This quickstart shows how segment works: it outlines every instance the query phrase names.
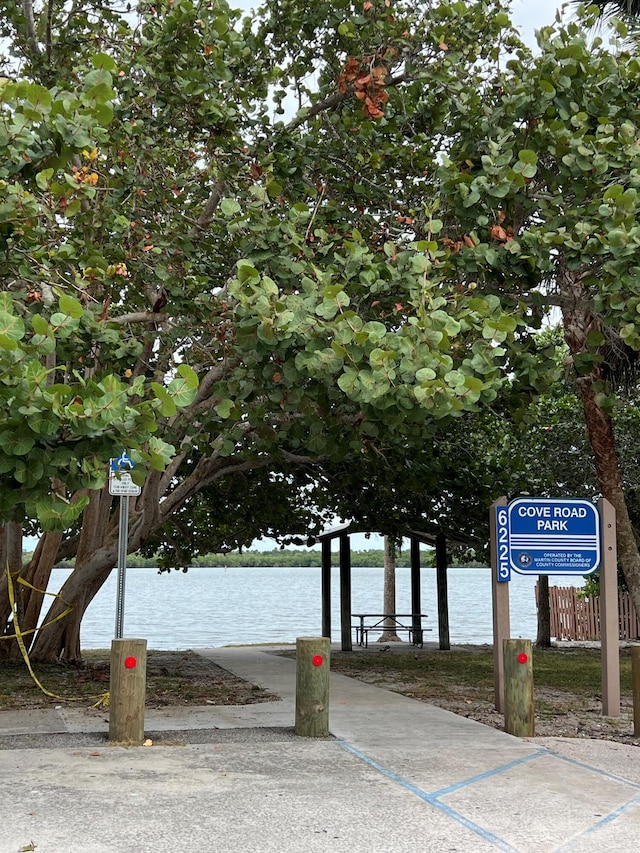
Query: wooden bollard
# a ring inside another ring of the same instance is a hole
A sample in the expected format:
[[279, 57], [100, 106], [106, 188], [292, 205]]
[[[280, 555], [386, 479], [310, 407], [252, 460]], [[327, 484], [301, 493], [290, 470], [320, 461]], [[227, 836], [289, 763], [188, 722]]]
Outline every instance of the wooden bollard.
[[296, 640], [296, 687], [295, 734], [304, 737], [325, 737], [329, 735], [329, 686], [330, 664], [330, 639], [322, 637], [303, 637]]
[[640, 738], [640, 644], [635, 643], [631, 645], [632, 690], [633, 701], [634, 738]]
[[109, 732], [109, 741], [134, 745], [141, 745], [144, 740], [144, 722], [146, 678], [147, 641], [142, 639], [113, 639], [111, 647], [110, 677]]
[[535, 732], [532, 651], [532, 644], [530, 639], [505, 639], [503, 645], [505, 689], [505, 731], [518, 737], [533, 737]]

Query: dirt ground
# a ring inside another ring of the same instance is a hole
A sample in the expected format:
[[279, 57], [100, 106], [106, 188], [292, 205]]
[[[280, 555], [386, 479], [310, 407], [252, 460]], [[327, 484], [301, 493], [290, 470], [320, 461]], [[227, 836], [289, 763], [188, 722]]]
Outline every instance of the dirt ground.
[[[277, 698], [260, 687], [247, 682], [192, 651], [160, 651], [150, 650], [147, 657], [146, 678], [146, 707], [157, 708], [175, 705], [235, 705], [271, 701]], [[36, 664], [35, 669], [40, 685], [36, 684], [22, 661], [6, 662], [0, 668], [0, 710], [24, 709], [43, 707], [51, 703], [70, 702], [90, 705], [99, 704], [109, 690], [110, 653], [105, 650], [84, 651], [83, 662], [75, 665], [49, 664]]]

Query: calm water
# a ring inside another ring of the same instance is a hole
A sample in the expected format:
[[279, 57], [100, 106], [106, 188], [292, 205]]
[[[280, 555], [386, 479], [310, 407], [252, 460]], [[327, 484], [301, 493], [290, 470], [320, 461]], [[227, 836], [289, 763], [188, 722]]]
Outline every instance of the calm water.
[[[127, 569], [123, 636], [147, 638], [149, 648], [164, 649], [204, 648], [238, 643], [294, 642], [297, 636], [319, 635], [321, 631], [321, 589], [319, 568], [194, 568], [185, 573], [160, 574], [154, 569]], [[489, 569], [453, 569], [448, 574], [450, 632], [451, 643], [492, 643], [491, 582]], [[106, 648], [114, 635], [116, 596], [116, 574], [115, 569], [88, 609], [82, 623], [81, 640], [83, 648]], [[535, 639], [536, 634], [535, 578], [515, 575], [510, 586], [511, 636]], [[352, 612], [382, 612], [383, 572], [381, 568], [354, 568], [352, 572]], [[438, 640], [435, 569], [422, 568], [422, 612], [430, 615], [425, 626], [434, 628], [429, 639]], [[398, 568], [397, 573], [397, 613], [410, 613], [410, 568]], [[338, 567], [334, 567], [332, 582], [333, 641], [340, 639]], [[49, 591], [57, 591], [69, 574], [69, 570], [59, 569], [53, 571]], [[555, 578], [550, 582], [560, 585], [580, 585], [582, 578]]]

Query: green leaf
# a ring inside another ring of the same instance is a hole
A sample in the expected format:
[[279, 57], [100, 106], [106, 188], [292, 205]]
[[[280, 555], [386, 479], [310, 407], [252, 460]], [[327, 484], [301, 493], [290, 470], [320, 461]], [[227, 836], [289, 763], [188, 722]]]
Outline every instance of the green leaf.
[[230, 218], [236, 215], [241, 212], [241, 207], [239, 203], [235, 199], [227, 198], [223, 198], [220, 203], [220, 210], [224, 216]]
[[232, 400], [228, 399], [225, 399], [219, 402], [215, 407], [215, 412], [223, 419], [228, 419], [230, 416], [234, 408], [234, 404]]
[[538, 157], [535, 151], [528, 149], [523, 149], [518, 152], [518, 158], [521, 162], [532, 165], [536, 165], [538, 161]]
[[158, 383], [151, 383], [151, 387], [160, 403], [159, 412], [163, 417], [173, 417], [177, 412], [177, 406], [169, 392], [163, 386]]
[[67, 294], [61, 294], [59, 301], [59, 307], [61, 312], [74, 319], [79, 319], [84, 315], [84, 310], [79, 300]]
[[424, 367], [419, 369], [416, 373], [416, 380], [421, 383], [429, 382], [436, 379], [437, 374], [432, 368]]
[[91, 56], [90, 61], [94, 68], [99, 69], [103, 69], [112, 73], [116, 72], [117, 68], [115, 61], [109, 54], [103, 53], [99, 53]]
[[170, 382], [167, 390], [173, 402], [178, 409], [185, 408], [192, 403], [195, 398], [197, 391], [197, 381], [194, 386], [190, 374], [186, 378], [181, 375], [179, 378], [174, 379]]
[[90, 498], [84, 495], [70, 503], [55, 497], [38, 501], [36, 507], [37, 517], [44, 530], [61, 531], [67, 530], [80, 516], [85, 507], [89, 504]]
[[49, 183], [55, 171], [51, 168], [49, 168], [36, 173], [36, 183], [39, 189], [43, 190], [47, 190], [49, 187]]
[[197, 373], [187, 364], [183, 362], [178, 365], [177, 371], [180, 376], [185, 380], [186, 386], [189, 390], [194, 390], [198, 388], [199, 382]]
[[11, 341], [15, 342], [22, 340], [25, 334], [25, 327], [23, 321], [19, 318], [0, 310], [0, 335], [4, 336]]
[[5, 453], [12, 456], [25, 456], [32, 450], [35, 444], [35, 440], [31, 436], [18, 433], [9, 430], [5, 430], [0, 435], [0, 446]]

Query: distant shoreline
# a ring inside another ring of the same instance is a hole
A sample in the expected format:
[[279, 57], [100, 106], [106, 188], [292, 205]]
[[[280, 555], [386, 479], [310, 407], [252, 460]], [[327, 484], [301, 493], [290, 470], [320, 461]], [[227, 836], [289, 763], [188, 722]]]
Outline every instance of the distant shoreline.
[[[206, 563], [194, 563], [186, 569], [192, 569], [318, 569], [322, 567], [322, 562], [295, 562], [291, 563], [275, 562], [250, 562], [246, 561], [238, 563], [217, 561]], [[127, 561], [127, 569], [155, 569], [160, 571], [160, 566], [156, 563], [141, 562], [130, 556]], [[360, 562], [352, 558], [351, 565], [352, 569], [384, 569], [384, 562]], [[453, 564], [448, 569], [485, 569], [489, 570], [489, 566], [468, 565], [460, 566]], [[73, 569], [73, 562], [55, 564], [54, 569]], [[410, 569], [410, 563], [399, 563], [395, 566], [399, 569]], [[421, 564], [421, 569], [432, 569], [436, 567], [425, 564]], [[332, 563], [333, 568], [339, 568], [338, 560], [334, 559]], [[168, 570], [180, 572], [184, 571], [182, 567]]]

